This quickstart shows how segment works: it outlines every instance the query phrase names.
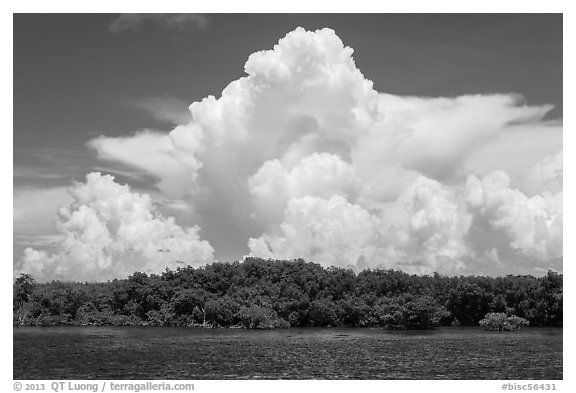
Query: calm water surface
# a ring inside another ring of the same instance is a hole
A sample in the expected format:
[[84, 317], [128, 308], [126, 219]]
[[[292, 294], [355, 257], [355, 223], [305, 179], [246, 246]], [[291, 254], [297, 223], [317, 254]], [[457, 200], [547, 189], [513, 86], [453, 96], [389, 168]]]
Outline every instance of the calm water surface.
[[477, 328], [442, 328], [431, 331], [401, 332], [376, 329], [289, 329], [266, 331], [219, 329], [144, 327], [28, 327], [14, 329], [14, 379], [289, 379], [562, 379], [562, 328], [529, 328], [514, 332], [487, 332]]

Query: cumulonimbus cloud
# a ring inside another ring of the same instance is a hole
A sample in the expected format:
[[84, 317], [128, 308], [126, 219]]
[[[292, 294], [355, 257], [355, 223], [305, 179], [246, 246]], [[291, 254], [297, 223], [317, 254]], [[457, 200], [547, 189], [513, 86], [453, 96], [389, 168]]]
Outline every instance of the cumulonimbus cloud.
[[61, 238], [57, 241], [58, 253], [50, 254], [44, 251], [26, 248], [22, 262], [16, 270], [29, 273], [44, 280], [52, 279], [101, 280], [124, 277], [138, 271], [158, 273], [168, 267], [174, 268], [182, 264], [198, 265], [210, 262], [213, 257], [213, 250], [209, 243], [200, 239], [198, 227], [181, 227], [175, 223], [174, 218], [161, 216], [154, 207], [148, 195], [132, 192], [128, 186], [117, 184], [112, 176], [94, 172], [87, 175], [85, 183], [78, 183], [69, 189], [73, 202], [70, 206], [60, 208], [57, 228]]
[[101, 136], [88, 144], [103, 159], [134, 167], [155, 177], [160, 191], [174, 198], [186, 200], [199, 211], [217, 210], [237, 228], [244, 228], [249, 252], [256, 256], [285, 258], [302, 257], [327, 265], [400, 268], [412, 272], [476, 273], [525, 272], [533, 272], [544, 265], [560, 270], [562, 253], [562, 157], [562, 123], [545, 119], [550, 105], [532, 106], [517, 94], [467, 95], [456, 97], [406, 97], [377, 92], [356, 66], [351, 48], [345, 46], [333, 30], [307, 31], [299, 27], [282, 38], [273, 49], [252, 53], [245, 64], [246, 76], [231, 82], [218, 98], [211, 96], [190, 105], [192, 120], [168, 133], [142, 132], [123, 138]]

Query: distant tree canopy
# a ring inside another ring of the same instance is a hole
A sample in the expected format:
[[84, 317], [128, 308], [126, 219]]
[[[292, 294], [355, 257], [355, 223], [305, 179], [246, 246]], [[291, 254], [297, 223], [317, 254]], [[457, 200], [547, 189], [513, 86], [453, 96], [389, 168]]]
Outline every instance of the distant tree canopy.
[[392, 329], [422, 329], [442, 325], [476, 325], [489, 313], [500, 313], [506, 316], [515, 315], [528, 321], [531, 326], [562, 326], [563, 275], [550, 271], [543, 277], [510, 275], [503, 277], [468, 276], [450, 277], [437, 274], [420, 276], [393, 270], [365, 270], [356, 275], [352, 270], [332, 267], [326, 268], [300, 259], [291, 261], [248, 258], [241, 263], [215, 263], [199, 268], [186, 267], [149, 275], [137, 272], [128, 278], [101, 283], [73, 283], [63, 282], [37, 283], [26, 273], [15, 280], [13, 294], [14, 325], [136, 325], [234, 327], [257, 328], [324, 326], [381, 327]]

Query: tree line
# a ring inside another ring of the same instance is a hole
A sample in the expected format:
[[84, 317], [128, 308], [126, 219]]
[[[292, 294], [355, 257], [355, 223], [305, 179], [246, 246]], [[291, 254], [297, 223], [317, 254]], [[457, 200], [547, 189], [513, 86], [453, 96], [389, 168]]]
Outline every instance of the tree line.
[[138, 325], [260, 328], [345, 326], [354, 327], [382, 327], [390, 329], [419, 329], [437, 326], [477, 325], [487, 313], [501, 313], [526, 319], [531, 326], [562, 326], [563, 276], [550, 270], [543, 278], [526, 275], [508, 275], [504, 277], [472, 276], [412, 275], [396, 270], [365, 270], [357, 274], [349, 269], [322, 266], [300, 260], [268, 260], [247, 257], [243, 262], [216, 262], [199, 268], [183, 267], [160, 274], [133, 273], [130, 277], [106, 282], [62, 282], [36, 283], [32, 276], [23, 273], [13, 284], [13, 322], [15, 326], [92, 325]]

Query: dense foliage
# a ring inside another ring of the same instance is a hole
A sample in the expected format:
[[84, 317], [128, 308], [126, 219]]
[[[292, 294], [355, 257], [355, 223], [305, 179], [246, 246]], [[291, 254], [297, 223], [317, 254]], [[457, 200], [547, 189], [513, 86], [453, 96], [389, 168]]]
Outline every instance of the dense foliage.
[[256, 328], [319, 326], [385, 327], [391, 329], [417, 329], [445, 325], [476, 325], [488, 313], [501, 313], [525, 318], [533, 326], [562, 326], [562, 275], [551, 271], [543, 277], [509, 275], [505, 277], [466, 276], [450, 277], [437, 274], [420, 276], [393, 270], [366, 270], [356, 275], [352, 270], [332, 267], [328, 268], [301, 260], [281, 261], [247, 258], [244, 262], [215, 263], [199, 268], [186, 267], [157, 274], [134, 273], [130, 278], [100, 283], [69, 283], [65, 282], [35, 283], [31, 275], [21, 275], [14, 283], [14, 325], [134, 325], [235, 327]]
[[508, 315], [505, 313], [488, 313], [485, 318], [479, 321], [480, 326], [483, 326], [486, 330], [499, 331], [508, 331], [517, 330], [529, 325], [529, 323], [526, 319], [519, 317], [515, 315]]

